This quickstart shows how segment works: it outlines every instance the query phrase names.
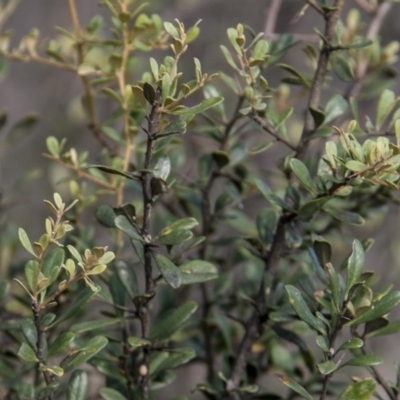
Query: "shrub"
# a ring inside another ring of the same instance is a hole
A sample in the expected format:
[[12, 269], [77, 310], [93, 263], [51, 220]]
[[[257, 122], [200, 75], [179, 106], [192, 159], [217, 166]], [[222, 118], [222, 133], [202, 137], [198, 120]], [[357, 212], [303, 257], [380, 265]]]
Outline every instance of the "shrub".
[[[57, 27], [58, 36], [44, 46], [37, 29], [33, 29], [14, 50], [9, 45], [9, 33], [3, 33], [0, 40], [2, 60], [25, 61], [65, 69], [82, 82], [82, 103], [91, 133], [102, 149], [96, 154], [69, 145], [69, 138], [48, 137], [46, 158], [65, 167], [64, 186], [44, 203], [50, 210], [41, 236], [32, 240], [27, 235], [31, 220], [17, 230], [25, 255], [16, 250], [13, 222], [2, 216], [0, 245], [3, 279], [0, 288], [2, 326], [0, 364], [2, 399], [86, 399], [93, 378], [101, 378], [95, 393], [105, 400], [166, 398], [166, 393], [180, 400], [190, 398], [175, 385], [173, 396], [165, 389], [174, 379], [176, 370], [186, 374], [191, 363], [205, 372], [192, 389], [211, 399], [250, 399], [337, 398], [341, 399], [398, 398], [399, 382], [388, 381], [376, 367], [384, 360], [369, 349], [369, 339], [399, 332], [400, 321], [390, 322], [387, 316], [400, 301], [400, 291], [377, 286], [374, 273], [365, 269], [365, 257], [374, 240], [353, 237], [361, 233], [347, 226], [362, 225], [389, 203], [396, 202], [395, 193], [399, 186], [400, 150], [400, 107], [391, 87], [398, 43], [382, 44], [377, 33], [393, 3], [358, 2], [358, 8], [344, 11], [344, 1], [307, 1], [296, 18], [311, 12], [325, 23], [323, 32], [315, 29], [316, 44], [304, 42], [304, 38], [286, 33], [277, 35], [272, 32], [281, 1], [272, 1], [265, 33], [257, 34], [249, 27], [241, 24], [227, 30], [229, 46], [220, 45], [226, 67], [223, 72], [205, 71], [199, 58], [193, 58], [194, 73], [181, 65], [188, 60], [187, 51], [207, 21], [186, 28], [181, 21], [163, 22], [159, 15], [145, 13], [144, 6], [131, 0], [104, 0], [99, 3], [108, 11], [108, 21], [96, 15], [83, 27], [74, 0], [68, 0], [73, 30]], [[29, 114], [8, 131], [5, 146], [15, 143], [35, 124], [36, 117]], [[302, 70], [285, 62], [287, 53], [300, 46], [307, 64]], [[357, 108], [363, 99], [371, 99], [376, 109], [371, 118]], [[18, 1], [12, 0], [3, 5], [3, 19], [13, 10]], [[271, 82], [278, 70], [283, 72], [283, 79]], [[0, 117], [2, 127], [8, 121], [5, 110]], [[269, 377], [283, 383], [277, 387]], [[7, 196], [0, 205], [6, 208]], [[367, 24], [360, 18], [366, 13]]]

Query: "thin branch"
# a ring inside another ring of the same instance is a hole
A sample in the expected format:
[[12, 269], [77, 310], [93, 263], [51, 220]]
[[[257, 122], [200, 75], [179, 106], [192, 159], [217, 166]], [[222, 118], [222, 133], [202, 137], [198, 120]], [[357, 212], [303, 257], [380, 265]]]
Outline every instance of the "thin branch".
[[251, 118], [260, 125], [263, 129], [263, 130], [267, 132], [272, 136], [278, 141], [283, 143], [293, 151], [297, 151], [297, 148], [284, 138], [280, 135], [276, 131], [269, 123], [258, 115], [258, 114], [255, 113], [251, 115]]
[[278, 15], [282, 4], [282, 0], [271, 0], [271, 4], [268, 10], [267, 11], [267, 17], [265, 22], [264, 33], [265, 36], [268, 37], [275, 31], [275, 27], [278, 19]]
[[[398, 398], [397, 396], [391, 387], [390, 387], [385, 379], [381, 374], [377, 368], [373, 366], [370, 366], [369, 369], [371, 370], [373, 375], [376, 380], [382, 387], [388, 396], [391, 400], [395, 400]], [[371, 353], [366, 349], [364, 345], [361, 349], [361, 350], [364, 355], [368, 355]]]
[[2, 52], [1, 55], [2, 56], [9, 59], [22, 62], [36, 62], [42, 64], [48, 65], [50, 66], [68, 70], [75, 72], [77, 71], [77, 67], [71, 64], [50, 59], [35, 55], [20, 54], [15, 52], [9, 53], [11, 52]]
[[231, 374], [226, 386], [226, 391], [224, 399], [234, 398], [233, 393], [240, 385], [246, 365], [248, 354], [252, 345], [259, 335], [261, 331], [262, 323], [266, 316], [265, 292], [264, 275], [267, 271], [271, 273], [273, 277], [273, 281], [276, 281], [276, 277], [279, 260], [284, 249], [285, 241], [285, 225], [295, 217], [294, 213], [280, 217], [271, 248], [265, 259], [265, 266], [256, 302], [259, 306], [253, 312], [246, 324], [246, 331], [239, 348]]
[[[44, 332], [41, 320], [40, 306], [36, 300], [32, 300], [32, 306], [33, 318], [37, 333], [36, 354], [38, 361], [38, 367], [45, 365], [44, 352], [44, 340], [45, 342]], [[47, 386], [51, 384], [52, 380], [50, 375], [48, 371], [43, 371], [43, 375]], [[46, 400], [54, 400], [54, 396], [51, 394], [46, 395]]]
[[366, 0], [355, 0], [358, 6], [365, 10], [367, 13], [372, 14], [376, 11], [376, 10], [375, 6], [370, 3]]
[[[153, 201], [153, 197], [151, 187], [151, 180], [154, 175], [150, 172], [152, 160], [154, 144], [154, 138], [158, 130], [159, 119], [161, 110], [161, 88], [156, 88], [156, 97], [149, 114], [146, 118], [147, 120], [147, 141], [144, 165], [144, 170], [141, 177], [143, 201], [143, 219], [141, 233], [144, 244], [144, 262], [145, 284], [145, 293], [148, 294], [154, 291], [154, 281], [152, 277], [152, 251], [151, 220]], [[143, 347], [144, 359], [139, 371], [140, 375], [139, 385], [141, 394], [143, 400], [148, 400], [150, 397], [150, 387], [149, 368], [151, 352], [151, 348]], [[150, 324], [150, 315], [148, 305], [146, 302], [137, 307], [139, 318], [141, 322], [142, 336], [145, 340], [149, 338]]]
[[17, 7], [21, 1], [22, 0], [10, 0], [5, 7], [0, 9], [0, 30], [4, 24], [7, 20], [14, 12]]
[[307, 4], [308, 4], [313, 8], [320, 14], [325, 17], [325, 13], [323, 9], [313, 0], [307, 0]]
[[[85, 75], [81, 75], [80, 77], [84, 87], [86, 103], [90, 120], [90, 124], [88, 125], [97, 141], [99, 142], [101, 146], [107, 149], [112, 156], [116, 153], [113, 150], [102, 135], [94, 101], [94, 97], [89, 78]], [[76, 39], [76, 45], [78, 62], [78, 66], [84, 63], [85, 53], [85, 46], [86, 42], [83, 36], [76, 7], [75, 0], [68, 0], [68, 4], [75, 37]]]
[[308, 141], [315, 129], [315, 124], [309, 108], [318, 108], [321, 94], [327, 73], [328, 63], [331, 54], [330, 47], [332, 47], [332, 43], [334, 36], [334, 30], [344, 4], [344, 0], [336, 0], [334, 4], [336, 10], [324, 15], [326, 22], [324, 35], [326, 39], [326, 43], [324, 43], [320, 52], [316, 70], [310, 91], [306, 114], [305, 122], [297, 155], [298, 158], [302, 158], [307, 146]]

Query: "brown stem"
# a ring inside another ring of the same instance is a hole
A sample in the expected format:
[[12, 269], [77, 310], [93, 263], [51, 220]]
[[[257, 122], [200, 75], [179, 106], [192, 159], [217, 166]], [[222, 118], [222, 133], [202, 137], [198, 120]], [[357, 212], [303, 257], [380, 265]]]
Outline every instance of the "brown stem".
[[[387, 394], [390, 399], [391, 400], [395, 400], [398, 398], [394, 391], [393, 390], [388, 384], [384, 377], [381, 374], [377, 368], [373, 366], [368, 367], [372, 372], [373, 375], [376, 380], [382, 387]], [[364, 355], [367, 355], [371, 353], [366, 349], [364, 345], [361, 349], [361, 350]]]
[[[37, 341], [36, 345], [37, 347], [36, 354], [38, 361], [38, 367], [45, 365], [44, 352], [44, 341], [45, 339], [43, 327], [41, 321], [40, 306], [36, 300], [32, 300], [32, 308], [34, 323], [36, 328], [37, 336]], [[43, 371], [44, 378], [47, 385], [50, 385], [52, 381], [50, 375], [47, 371]], [[54, 400], [54, 395], [50, 394], [46, 396], [46, 400]]]
[[268, 271], [273, 275], [273, 281], [276, 281], [276, 276], [279, 260], [284, 249], [285, 241], [285, 225], [294, 218], [294, 213], [280, 218], [274, 237], [271, 249], [265, 259], [265, 266], [256, 302], [258, 306], [253, 312], [251, 316], [245, 325], [246, 329], [245, 334], [239, 347], [233, 368], [229, 379], [227, 383], [224, 399], [234, 398], [233, 392], [239, 387], [246, 366], [248, 354], [254, 341], [257, 339], [260, 333], [262, 324], [266, 314], [265, 294], [264, 273]]
[[[214, 359], [214, 351], [212, 341], [212, 336], [213, 330], [207, 320], [212, 306], [207, 290], [207, 284], [201, 284], [202, 308], [202, 327], [205, 344], [207, 371], [207, 378], [209, 382], [212, 382], [215, 376]], [[220, 175], [219, 170], [212, 173], [202, 190], [202, 234], [205, 238], [205, 239], [199, 252], [200, 259], [205, 260], [207, 257], [207, 252], [209, 237], [212, 231], [212, 223], [213, 217], [210, 198], [211, 192], [216, 181]], [[235, 124], [240, 116], [238, 112], [242, 106], [245, 98], [244, 95], [240, 95], [231, 119], [226, 123], [219, 148], [222, 151], [226, 149], [230, 135]]]
[[267, 132], [277, 140], [283, 143], [292, 150], [295, 151], [298, 149], [288, 141], [285, 139], [280, 135], [276, 131], [269, 123], [258, 115], [258, 114], [255, 113], [251, 115], [251, 118], [261, 126], [263, 130]]
[[[147, 117], [147, 141], [144, 165], [144, 170], [141, 177], [144, 213], [141, 233], [144, 244], [144, 262], [145, 284], [145, 293], [148, 294], [154, 291], [154, 281], [152, 277], [152, 247], [151, 224], [151, 218], [153, 202], [153, 198], [151, 188], [151, 180], [153, 175], [150, 171], [153, 153], [154, 143], [156, 132], [157, 134], [161, 104], [161, 88], [156, 88], [156, 97], [150, 112]], [[139, 369], [140, 378], [139, 383], [142, 399], [147, 400], [150, 398], [150, 390], [149, 367], [151, 351], [151, 347], [144, 347], [144, 355], [143, 362]], [[150, 321], [148, 302], [139, 305], [138, 313], [142, 329], [142, 338], [149, 339]]]
[[275, 31], [275, 27], [278, 19], [278, 15], [282, 4], [282, 0], [272, 0], [269, 8], [267, 11], [267, 16], [264, 29], [264, 35], [269, 38], [271, 34]]
[[[332, 51], [332, 43], [334, 36], [334, 30], [344, 4], [344, 0], [336, 0], [334, 4], [336, 10], [329, 13], [322, 12], [326, 21], [324, 35], [326, 40], [320, 52], [316, 70], [310, 91], [307, 107], [305, 122], [297, 155], [297, 158], [302, 159], [309, 140], [315, 129], [313, 117], [310, 111], [310, 107], [314, 108], [318, 108], [321, 95], [326, 75], [327, 75], [328, 62]], [[307, 2], [311, 5], [314, 3], [309, 1]]]

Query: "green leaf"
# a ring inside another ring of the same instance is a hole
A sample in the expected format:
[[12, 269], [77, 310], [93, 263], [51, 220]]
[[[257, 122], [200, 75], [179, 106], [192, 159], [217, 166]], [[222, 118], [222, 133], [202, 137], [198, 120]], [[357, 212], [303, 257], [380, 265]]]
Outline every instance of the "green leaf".
[[27, 234], [23, 228], [19, 228], [18, 233], [20, 241], [24, 248], [32, 255], [36, 258], [36, 255], [34, 251], [31, 243]]
[[173, 231], [179, 229], [191, 229], [199, 225], [198, 221], [194, 218], [193, 217], [189, 217], [187, 218], [180, 219], [178, 220], [173, 222], [162, 229], [158, 236], [162, 236], [167, 235]]
[[37, 350], [37, 339], [38, 339], [36, 327], [34, 321], [30, 319], [25, 318], [20, 320], [20, 326], [24, 336], [30, 347], [35, 351]]
[[333, 361], [327, 360], [329, 361], [326, 361], [317, 365], [318, 369], [322, 375], [328, 375], [335, 371], [338, 367], [336, 365]]
[[132, 240], [138, 240], [138, 241], [142, 242], [142, 238], [135, 227], [133, 226], [125, 216], [121, 215], [120, 215], [116, 217], [114, 221], [117, 228], [119, 229], [129, 236]]
[[326, 334], [325, 328], [321, 321], [316, 318], [311, 312], [304, 300], [299, 290], [291, 285], [286, 285], [285, 288], [287, 292], [289, 297], [289, 301], [294, 310], [301, 320], [305, 322], [313, 328], [323, 335], [327, 335]]
[[347, 387], [337, 400], [369, 400], [374, 394], [376, 387], [376, 382], [371, 378], [367, 378], [357, 382]]
[[355, 160], [348, 160], [345, 165], [348, 170], [355, 172], [359, 172], [367, 170], [368, 166], [365, 164], [359, 161]]
[[25, 137], [30, 130], [34, 127], [38, 120], [38, 115], [32, 113], [25, 116], [12, 127], [8, 133], [5, 140], [5, 144], [10, 145], [17, 142]]
[[50, 154], [57, 157], [59, 155], [60, 151], [60, 146], [58, 141], [55, 137], [51, 136], [48, 136], [46, 140], [46, 147]]
[[36, 291], [36, 286], [38, 278], [39, 264], [39, 262], [35, 260], [31, 260], [26, 263], [24, 271], [26, 280], [32, 292]]
[[211, 153], [211, 155], [213, 159], [220, 169], [229, 164], [230, 160], [230, 158], [229, 154], [224, 151], [216, 150]]
[[93, 330], [109, 326], [118, 323], [122, 321], [120, 318], [103, 318], [101, 319], [84, 322], [72, 325], [70, 328], [70, 331], [75, 333], [79, 333], [89, 331], [93, 331]]
[[358, 38], [346, 46], [349, 48], [361, 48], [369, 46], [374, 42], [372, 40], [364, 37], [365, 38]]
[[172, 287], [176, 289], [181, 285], [182, 281], [181, 273], [179, 268], [171, 261], [166, 257], [158, 253], [154, 255], [157, 266], [161, 274], [167, 283]]
[[317, 212], [321, 210], [325, 203], [331, 199], [332, 198], [328, 196], [324, 196], [326, 197], [317, 198], [307, 202], [301, 205], [298, 212], [299, 217], [304, 220], [309, 221]]
[[4, 127], [7, 121], [8, 117], [8, 113], [5, 109], [1, 109], [3, 110], [0, 110], [0, 130]]
[[347, 58], [341, 55], [337, 55], [332, 61], [332, 65], [334, 70], [337, 75], [341, 80], [346, 82], [353, 81], [354, 79], [354, 74], [350, 64]]
[[112, 207], [108, 205], [103, 204], [96, 208], [95, 215], [97, 221], [104, 226], [108, 228], [114, 228], [116, 227], [115, 222], [116, 215]]
[[364, 250], [361, 243], [357, 240], [353, 240], [352, 253], [348, 260], [347, 267], [347, 274], [346, 295], [346, 299], [348, 295], [351, 288], [358, 282], [363, 271], [364, 266], [365, 258]]
[[131, 180], [138, 179], [139, 179], [139, 176], [138, 175], [134, 175], [134, 173], [122, 171], [117, 169], [102, 165], [90, 165], [86, 168], [95, 168], [101, 171], [111, 174], [122, 176]]
[[346, 323], [345, 325], [348, 326], [358, 325], [367, 322], [372, 321], [387, 314], [393, 310], [396, 305], [400, 302], [400, 291], [395, 291], [389, 293], [378, 301], [372, 303], [370, 307], [367, 308], [362, 311], [352, 320]]
[[122, 105], [122, 100], [119, 94], [115, 91], [110, 88], [106, 87], [105, 87], [101, 89], [102, 92], [110, 98], [120, 105]]
[[153, 87], [153, 86], [146, 82], [145, 82], [143, 86], [143, 92], [144, 96], [151, 106], [154, 102], [156, 98], [156, 93]]
[[52, 374], [58, 376], [56, 377], [60, 377], [64, 375], [64, 369], [58, 366], [42, 365], [40, 365], [39, 367], [39, 371], [42, 371], [49, 372]]
[[63, 314], [50, 325], [49, 325], [48, 329], [52, 328], [60, 323], [65, 321], [74, 316], [97, 292], [93, 291], [90, 287], [85, 287], [72, 301], [69, 306]]
[[193, 260], [184, 264], [179, 267], [181, 274], [181, 280], [183, 285], [201, 283], [218, 278], [218, 269], [214, 265], [209, 262], [201, 260]]
[[159, 318], [153, 325], [150, 330], [150, 340], [162, 340], [167, 339], [182, 326], [197, 309], [198, 307], [197, 303], [193, 301], [189, 301], [178, 307], [166, 313]]
[[116, 390], [111, 388], [104, 388], [100, 389], [99, 393], [104, 400], [126, 400], [126, 397]]
[[164, 28], [167, 33], [172, 37], [176, 39], [179, 39], [179, 34], [177, 30], [173, 24], [169, 22], [164, 22]]
[[150, 370], [149, 373], [153, 376], [157, 374], [162, 371], [163, 371], [177, 367], [186, 363], [195, 357], [196, 357], [196, 352], [191, 348], [176, 348], [172, 350], [174, 351], [164, 352], [165, 356], [160, 363], [158, 363], [156, 367], [150, 366]]
[[169, 234], [161, 236], [158, 241], [161, 244], [168, 245], [172, 245], [179, 244], [185, 242], [189, 240], [193, 237], [193, 233], [191, 231], [184, 229], [176, 229], [169, 233]]
[[79, 369], [72, 372], [67, 389], [67, 400], [86, 400], [89, 386], [88, 372], [84, 371]]
[[61, 364], [65, 371], [66, 372], [70, 371], [89, 360], [104, 348], [108, 343], [108, 339], [103, 336], [96, 336], [85, 343], [84, 347], [79, 348], [75, 354], [66, 358]]
[[124, 140], [122, 137], [121, 133], [120, 133], [115, 129], [111, 127], [107, 126], [102, 126], [101, 129], [104, 134], [109, 138], [117, 143], [118, 143], [122, 144], [126, 142]]
[[248, 151], [249, 154], [254, 155], [261, 153], [265, 151], [271, 147], [275, 143], [272, 141], [268, 142], [264, 142], [259, 145], [256, 146]]
[[290, 65], [284, 64], [280, 63], [282, 64], [278, 64], [278, 66], [284, 69], [290, 73], [295, 77], [297, 81], [303, 85], [308, 88], [310, 87], [310, 82], [306, 79], [304, 78], [302, 74]]
[[399, 332], [400, 332], [400, 320], [398, 320], [388, 324], [388, 325], [376, 330], [372, 331], [372, 332], [367, 334], [367, 337], [372, 337], [388, 335], [395, 334]]
[[309, 110], [313, 118], [314, 122], [314, 129], [317, 129], [324, 123], [325, 119], [325, 114], [322, 110], [312, 107], [310, 107]]
[[223, 97], [217, 96], [219, 97], [214, 97], [203, 100], [201, 103], [193, 107], [189, 108], [190, 107], [185, 107], [185, 108], [172, 111], [168, 111], [170, 114], [179, 115], [198, 114], [203, 112], [210, 108], [211, 108], [224, 101]]
[[364, 341], [362, 339], [353, 337], [342, 344], [338, 350], [338, 351], [343, 350], [348, 350], [360, 348], [364, 345]]
[[170, 158], [166, 155], [162, 155], [157, 161], [154, 167], [154, 173], [153, 171], [154, 176], [163, 180], [166, 181], [169, 175], [171, 167]]
[[128, 342], [130, 346], [135, 348], [140, 347], [151, 345], [151, 342], [148, 340], [144, 339], [140, 337], [129, 337], [128, 340]]
[[360, 366], [364, 367], [371, 366], [379, 365], [383, 363], [383, 359], [381, 357], [374, 355], [360, 355], [348, 361], [340, 366], [340, 368], [342, 368], [348, 366]]
[[365, 220], [358, 214], [346, 210], [332, 209], [327, 209], [326, 207], [325, 211], [329, 213], [333, 217], [343, 222], [350, 223], [348, 224], [356, 225], [360, 226], [365, 224]]
[[39, 361], [33, 349], [25, 342], [23, 342], [18, 352], [18, 355], [23, 361], [28, 362], [37, 362]]
[[173, 121], [169, 122], [167, 126], [157, 135], [157, 137], [162, 136], [164, 136], [172, 134], [184, 134], [186, 130], [187, 126], [186, 122], [181, 119], [180, 119]]
[[325, 124], [326, 124], [332, 121], [345, 113], [348, 107], [348, 104], [344, 97], [338, 94], [336, 94], [330, 99], [326, 105], [325, 112], [326, 117], [325, 120]]
[[[240, 73], [241, 71], [238, 67], [233, 59], [231, 54], [227, 48], [225, 47], [227, 46], [220, 45], [220, 47], [225, 59], [230, 66], [238, 72]], [[235, 93], [234, 87], [235, 83], [228, 81], [228, 76], [224, 74], [225, 79], [224, 80], [232, 89]]]
[[117, 260], [114, 264], [115, 269], [118, 277], [121, 283], [124, 287], [132, 300], [139, 294], [137, 278], [136, 274], [132, 266], [123, 260]]
[[257, 217], [257, 228], [259, 236], [264, 245], [267, 245], [273, 242], [274, 235], [278, 221], [279, 217], [277, 213], [274, 210], [265, 208], [260, 213]]
[[298, 394], [304, 398], [308, 400], [313, 400], [313, 398], [303, 387], [290, 377], [284, 376], [277, 374], [277, 376], [282, 383], [288, 387], [293, 391]]
[[337, 312], [339, 312], [343, 301], [343, 292], [342, 287], [340, 283], [339, 277], [334, 268], [332, 264], [328, 262], [324, 265], [328, 273], [330, 283], [330, 287], [332, 295], [332, 299]]
[[317, 192], [309, 172], [307, 168], [304, 163], [297, 159], [294, 158], [290, 160], [290, 165], [292, 170], [294, 174], [297, 178], [302, 186], [307, 190], [314, 196], [316, 196]]
[[293, 212], [294, 211], [289, 205], [285, 203], [285, 201], [278, 196], [273, 193], [272, 192], [270, 188], [262, 181], [257, 178], [253, 180], [257, 187], [265, 198], [271, 203], [278, 206], [287, 211]]
[[74, 333], [70, 332], [66, 332], [58, 336], [51, 346], [50, 347], [48, 352], [48, 356], [51, 357], [62, 354], [62, 353], [68, 349], [71, 343], [75, 338], [75, 337]]
[[396, 97], [394, 92], [388, 89], [385, 89], [380, 96], [377, 108], [376, 125], [376, 129], [379, 130], [394, 107], [397, 101]]
[[45, 277], [53, 277], [49, 282], [49, 286], [57, 278], [58, 272], [55, 276], [54, 269], [59, 271], [61, 267], [64, 262], [65, 256], [65, 251], [61, 248], [57, 248], [50, 251], [46, 256], [43, 262], [42, 269], [41, 271]]

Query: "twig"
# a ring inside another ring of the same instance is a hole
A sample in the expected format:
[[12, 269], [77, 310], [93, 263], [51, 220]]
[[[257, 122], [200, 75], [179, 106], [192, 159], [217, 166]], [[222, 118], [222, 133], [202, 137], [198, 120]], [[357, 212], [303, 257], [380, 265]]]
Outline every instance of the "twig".
[[[377, 381], [380, 384], [391, 400], [395, 400], [398, 398], [394, 391], [393, 390], [388, 384], [377, 368], [373, 366], [370, 366], [369, 369], [371, 370], [374, 377]], [[361, 350], [364, 355], [366, 355], [370, 354], [370, 352], [368, 352], [364, 345], [361, 349]]]
[[310, 91], [306, 114], [305, 122], [297, 155], [298, 158], [302, 158], [307, 146], [309, 139], [315, 130], [314, 121], [309, 108], [318, 108], [321, 94], [327, 72], [329, 58], [331, 53], [330, 49], [334, 36], [334, 30], [344, 4], [344, 0], [336, 0], [334, 4], [336, 10], [327, 14], [323, 13], [324, 17], [326, 20], [325, 31], [324, 35], [326, 39], [320, 52], [316, 70]]
[[307, 0], [307, 3], [313, 8], [320, 14], [323, 16], [325, 16], [325, 13], [323, 9], [313, 0]]
[[[148, 294], [154, 291], [154, 281], [152, 277], [152, 250], [151, 221], [153, 198], [151, 187], [151, 180], [153, 175], [150, 171], [153, 153], [154, 143], [154, 138], [157, 133], [161, 108], [161, 88], [156, 88], [156, 96], [150, 112], [147, 117], [147, 141], [144, 165], [144, 169], [141, 177], [143, 201], [143, 210], [144, 210], [141, 234], [144, 242], [144, 262], [145, 284], [145, 293]], [[141, 376], [139, 383], [141, 394], [143, 400], [148, 400], [150, 395], [149, 365], [150, 361], [151, 349], [147, 347], [143, 347], [144, 359], [139, 371]], [[149, 338], [150, 322], [150, 316], [147, 302], [139, 306], [137, 311], [141, 322], [142, 336], [145, 340]]]
[[0, 8], [0, 30], [2, 27], [6, 21], [13, 13], [21, 1], [22, 0], [10, 0], [4, 8]]
[[264, 29], [264, 34], [267, 38], [268, 37], [275, 31], [275, 27], [278, 19], [278, 15], [282, 4], [282, 0], [271, 0], [271, 4], [267, 11], [267, 16]]
[[[212, 230], [212, 224], [213, 216], [211, 208], [210, 195], [217, 178], [220, 176], [218, 171], [214, 171], [210, 176], [204, 187], [202, 189], [202, 234], [205, 238], [205, 239], [199, 251], [200, 259], [205, 260], [207, 256], [207, 251], [210, 234]], [[207, 320], [212, 306], [208, 295], [206, 283], [201, 284], [202, 308], [202, 326], [205, 344], [208, 381], [212, 381], [215, 377], [214, 362], [214, 352], [212, 344], [212, 329]], [[238, 113], [244, 101], [244, 95], [240, 95], [231, 119], [226, 124], [219, 147], [222, 151], [226, 149], [230, 135], [235, 124], [240, 117]]]
[[63, 69], [66, 69], [75, 72], [77, 71], [77, 67], [71, 64], [50, 59], [35, 55], [20, 54], [15, 52], [2, 52], [1, 55], [6, 58], [17, 61], [24, 62], [35, 62]]
[[[86, 100], [90, 121], [89, 127], [91, 130], [94, 136], [101, 146], [107, 149], [111, 155], [115, 155], [115, 153], [102, 135], [94, 101], [94, 97], [89, 78], [85, 75], [81, 75], [80, 77], [84, 87]], [[82, 64], [84, 62], [85, 50], [85, 38], [83, 37], [75, 2], [75, 0], [68, 0], [68, 4], [76, 42], [78, 65]]]
[[253, 312], [246, 324], [246, 331], [239, 348], [231, 374], [226, 386], [226, 392], [224, 398], [227, 399], [233, 398], [233, 393], [239, 386], [246, 366], [247, 356], [252, 345], [259, 335], [261, 330], [262, 323], [266, 317], [265, 290], [264, 277], [264, 273], [268, 271], [272, 274], [274, 282], [276, 279], [276, 274], [279, 260], [284, 249], [285, 239], [285, 225], [293, 219], [295, 215], [291, 214], [280, 219], [275, 233], [271, 249], [265, 259], [265, 266], [261, 284], [258, 293], [256, 302], [258, 306]]
[[[43, 348], [45, 338], [44, 337], [44, 333], [42, 323], [41, 324], [40, 306], [34, 298], [32, 301], [32, 308], [34, 323], [36, 328], [37, 336], [37, 341], [36, 345], [37, 347], [36, 354], [38, 361], [38, 366], [45, 366], [44, 353], [44, 346]], [[46, 383], [46, 385], [50, 385], [52, 381], [50, 375], [47, 371], [43, 371], [43, 375]], [[46, 399], [50, 400], [54, 400], [54, 396], [51, 394], [46, 395]]]
[[[267, 310], [265, 302], [265, 293], [264, 272], [269, 271], [272, 276], [272, 289], [276, 286], [277, 280], [277, 268], [285, 246], [285, 226], [296, 218], [296, 213], [282, 214], [278, 222], [272, 245], [270, 250], [265, 258], [265, 266], [258, 293], [256, 300], [257, 308], [253, 312], [246, 325], [247, 326], [245, 334], [240, 345], [232, 371], [226, 385], [224, 399], [229, 399], [234, 398], [234, 393], [239, 386], [245, 369], [248, 354], [252, 345], [259, 335], [261, 330], [262, 323], [267, 317]], [[286, 141], [284, 143], [290, 148], [296, 152], [296, 156], [300, 159], [307, 147], [307, 143], [314, 130], [314, 123], [311, 115], [309, 111], [309, 107], [315, 107], [318, 105], [327, 70], [330, 53], [331, 42], [334, 36], [334, 29], [342, 8], [344, 4], [344, 0], [336, 0], [335, 3], [336, 10], [326, 15], [321, 8], [312, 1], [307, 2], [326, 18], [325, 36], [328, 42], [321, 50], [318, 62], [317, 69], [309, 95], [308, 108], [301, 140], [299, 147], [297, 149], [290, 143]], [[256, 114], [251, 117], [258, 123], [268, 132], [278, 139], [277, 133], [261, 118]]]
[[376, 10], [375, 7], [366, 0], [355, 0], [356, 3], [368, 13], [371, 14]]
[[293, 151], [297, 151], [297, 148], [284, 138], [276, 132], [276, 130], [265, 120], [258, 115], [258, 114], [255, 113], [251, 115], [251, 118], [260, 125], [263, 129], [263, 130], [267, 132], [277, 140], [283, 143]]

